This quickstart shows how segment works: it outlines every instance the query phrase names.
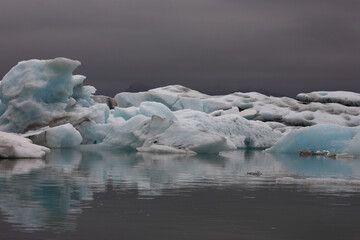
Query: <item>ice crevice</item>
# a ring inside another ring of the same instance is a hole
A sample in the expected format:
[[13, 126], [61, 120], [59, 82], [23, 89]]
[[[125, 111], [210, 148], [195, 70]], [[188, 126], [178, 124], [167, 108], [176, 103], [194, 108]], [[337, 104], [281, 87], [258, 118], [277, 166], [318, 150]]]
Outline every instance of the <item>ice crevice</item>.
[[270, 148], [266, 151], [293, 153], [306, 149], [317, 151], [327, 150], [336, 153], [346, 152], [359, 156], [360, 142], [360, 94], [342, 91], [326, 91], [298, 94], [296, 98], [267, 96], [263, 94], [254, 92], [245, 93], [239, 92], [214, 97], [179, 85], [171, 85], [137, 93], [121, 92], [112, 97], [95, 95], [95, 87], [84, 85], [85, 76], [73, 75], [73, 71], [80, 65], [79, 61], [63, 58], [47, 60], [30, 60], [20, 62], [5, 75], [0, 83], [0, 148], [2, 152], [12, 152], [12, 154], [2, 154], [1, 157], [24, 157], [28, 151], [23, 149], [35, 147], [37, 153], [33, 156], [42, 157], [51, 148], [75, 148], [83, 145], [132, 151], [192, 154], [199, 153], [214, 153], [241, 148]]

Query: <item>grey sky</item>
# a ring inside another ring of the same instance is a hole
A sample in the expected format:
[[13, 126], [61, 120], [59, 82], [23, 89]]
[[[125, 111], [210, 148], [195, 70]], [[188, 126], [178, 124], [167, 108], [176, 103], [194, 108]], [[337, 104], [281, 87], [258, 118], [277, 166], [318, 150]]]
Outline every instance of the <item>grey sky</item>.
[[348, 90], [360, 92], [360, 1], [256, 0], [78, 0], [0, 0], [0, 75], [4, 76], [8, 70], [20, 60], [35, 58], [45, 59], [62, 56], [80, 60], [83, 65], [75, 72], [87, 76], [87, 84], [94, 85], [100, 93], [111, 95], [127, 89], [141, 90], [150, 87], [174, 84], [181, 84], [207, 93], [228, 93], [236, 91], [256, 91], [279, 95], [294, 95], [299, 92], [318, 90]]

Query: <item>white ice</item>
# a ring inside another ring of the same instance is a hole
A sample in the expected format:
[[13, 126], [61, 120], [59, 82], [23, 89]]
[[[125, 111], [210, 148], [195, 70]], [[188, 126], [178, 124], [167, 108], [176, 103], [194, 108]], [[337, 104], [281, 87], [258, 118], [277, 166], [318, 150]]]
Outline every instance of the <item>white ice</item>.
[[41, 146], [33, 144], [31, 140], [29, 139], [15, 134], [3, 132], [0, 132], [0, 158], [40, 158], [44, 157], [46, 153], [50, 151], [48, 148]]

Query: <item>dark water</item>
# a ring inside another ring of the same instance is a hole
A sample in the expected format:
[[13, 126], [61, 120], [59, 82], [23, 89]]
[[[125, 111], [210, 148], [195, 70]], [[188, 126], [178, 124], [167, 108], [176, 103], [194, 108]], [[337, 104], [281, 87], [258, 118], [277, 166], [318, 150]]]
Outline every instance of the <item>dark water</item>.
[[[82, 152], [74, 150], [53, 150], [46, 160], [0, 160], [0, 239], [360, 239], [360, 159], [348, 160], [337, 160], [322, 158], [301, 158], [296, 155], [273, 155], [258, 151], [237, 151], [224, 153], [220, 155], [199, 155], [193, 156], [114, 152]], [[259, 171], [263, 174], [257, 177], [247, 173]]]

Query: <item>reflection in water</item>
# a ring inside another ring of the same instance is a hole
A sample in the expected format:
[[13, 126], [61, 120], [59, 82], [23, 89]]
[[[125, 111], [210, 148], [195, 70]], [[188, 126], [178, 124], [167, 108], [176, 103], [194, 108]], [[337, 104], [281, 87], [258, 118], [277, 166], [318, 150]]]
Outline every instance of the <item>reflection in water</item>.
[[[219, 155], [198, 155], [194, 156], [141, 153], [107, 152], [82, 152], [75, 150], [52, 150], [45, 160], [4, 160], [0, 162], [0, 209], [5, 215], [7, 221], [22, 230], [31, 231], [45, 229], [53, 231], [67, 231], [75, 228], [75, 218], [92, 198], [94, 193], [106, 191], [107, 185], [111, 184], [115, 191], [123, 191], [127, 189], [136, 189], [140, 197], [150, 197], [165, 194], [181, 194], [185, 191], [192, 191], [197, 188], [208, 187], [231, 187], [236, 188], [245, 187], [250, 188], [260, 186], [265, 187], [270, 186], [275, 187], [276, 178], [289, 176], [305, 178], [309, 177], [356, 178], [360, 177], [360, 165], [359, 160], [342, 161], [323, 158], [301, 158], [295, 155], [277, 155], [267, 154], [261, 151], [236, 151], [223, 153]], [[246, 175], [255, 171], [263, 172], [260, 177]]]

